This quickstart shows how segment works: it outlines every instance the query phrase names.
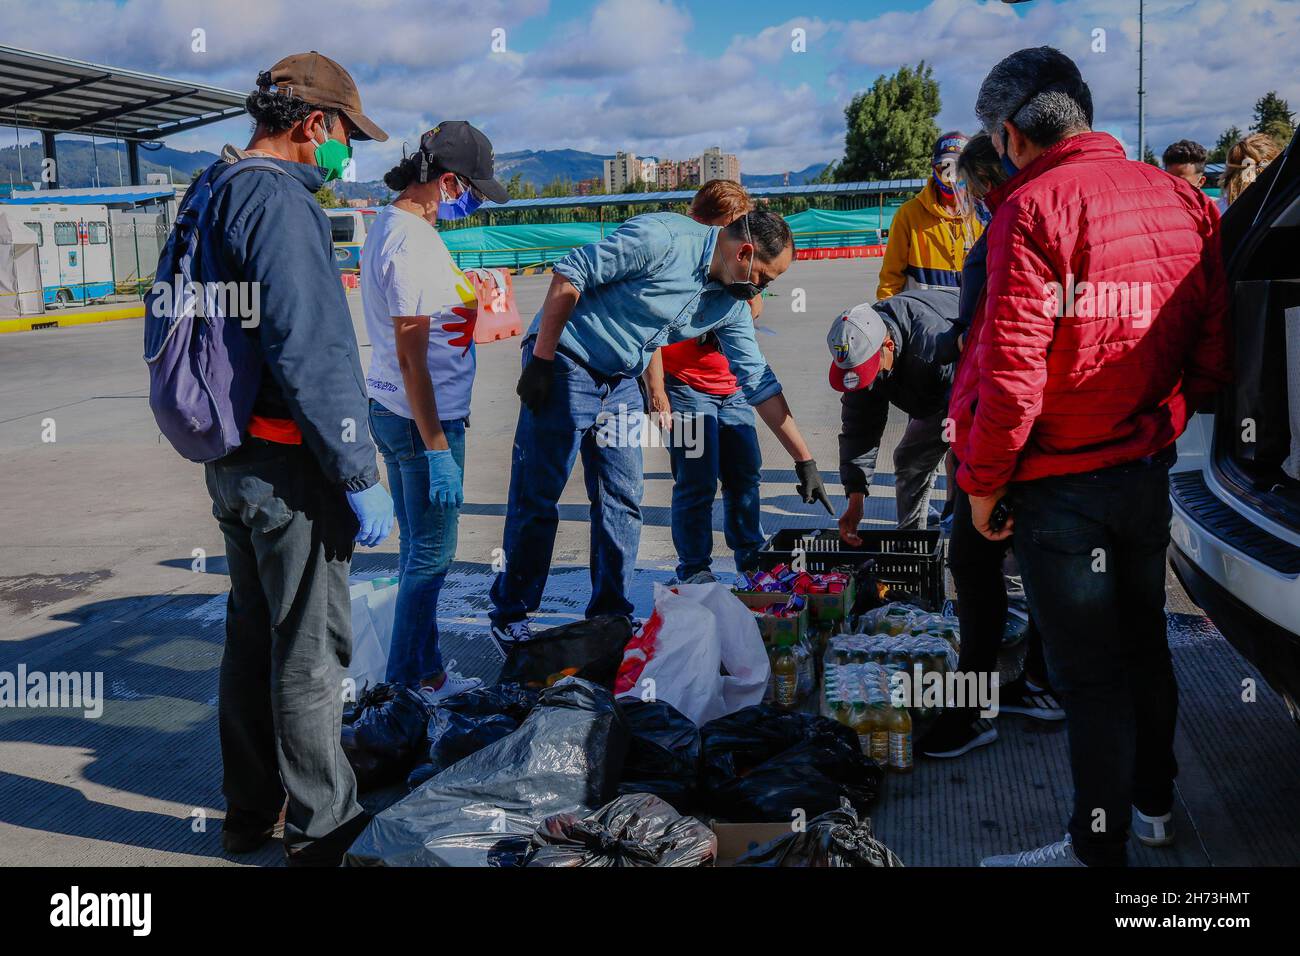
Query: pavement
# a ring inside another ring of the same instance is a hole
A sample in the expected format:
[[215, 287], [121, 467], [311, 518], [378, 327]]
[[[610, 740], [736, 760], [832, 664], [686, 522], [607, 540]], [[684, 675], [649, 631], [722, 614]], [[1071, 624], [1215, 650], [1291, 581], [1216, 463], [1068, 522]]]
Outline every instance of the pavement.
[[[103, 671], [107, 701], [98, 719], [67, 711], [0, 708], [0, 864], [231, 865], [218, 848], [222, 809], [215, 701], [226, 588], [222, 540], [211, 515], [200, 467], [182, 460], [159, 436], [148, 408], [139, 319], [5, 336], [0, 352], [0, 656], [0, 669]], [[1178, 750], [1180, 843], [1172, 850], [1135, 853], [1142, 864], [1279, 864], [1300, 862], [1300, 822], [1291, 811], [1300, 796], [1300, 743], [1279, 699], [1192, 605], [1171, 577], [1168, 597], [1174, 658], [1183, 690]], [[1059, 839], [1070, 792], [1064, 729], [1006, 716], [1000, 743], [954, 763], [921, 763], [908, 778], [891, 778], [873, 817], [877, 832], [910, 865], [968, 865], [985, 856]], [[519, 339], [479, 346], [458, 554], [440, 606], [445, 651], [465, 672], [492, 678], [496, 664], [485, 635], [492, 550], [500, 546], [515, 418]], [[840, 309], [872, 298], [880, 260], [799, 261], [776, 286], [762, 317], [759, 342], [781, 380], [838, 508], [843, 504], [836, 472], [839, 397], [826, 384], [825, 326]], [[587, 590], [587, 499], [577, 469], [563, 497], [553, 573], [541, 615], [546, 624], [580, 617]], [[653, 447], [645, 455], [645, 523], [638, 559], [637, 612], [649, 614], [653, 582], [669, 579], [675, 560], [668, 523], [671, 483], [666, 452]], [[764, 528], [811, 527], [830, 523], [795, 495], [793, 469], [774, 438], [764, 434]], [[390, 575], [396, 570], [397, 534], [379, 548], [357, 553], [354, 578]], [[892, 474], [882, 473], [873, 486], [867, 521], [889, 528], [893, 512]], [[551, 280], [543, 274], [514, 280], [521, 314], [532, 315]], [[716, 566], [729, 571], [719, 504], [714, 513]], [[365, 364], [370, 360], [358, 295], [349, 296]], [[880, 460], [887, 467], [904, 422], [895, 415]], [[270, 849], [239, 862], [275, 865], [279, 855]], [[1258, 699], [1242, 703], [1242, 680], [1259, 683]]]

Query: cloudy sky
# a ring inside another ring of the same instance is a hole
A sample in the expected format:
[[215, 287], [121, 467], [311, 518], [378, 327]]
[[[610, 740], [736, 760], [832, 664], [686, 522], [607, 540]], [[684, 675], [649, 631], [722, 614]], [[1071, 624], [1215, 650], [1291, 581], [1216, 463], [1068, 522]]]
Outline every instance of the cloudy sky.
[[[1134, 148], [1137, 132], [1137, 0], [1036, 0], [1018, 5], [968, 0], [438, 0], [0, 0], [4, 44], [204, 82], [240, 91], [251, 88], [257, 72], [287, 53], [314, 48], [342, 62], [357, 78], [366, 108], [394, 137], [388, 144], [363, 145], [357, 152], [361, 179], [376, 178], [400, 153], [402, 143], [440, 119], [465, 118], [486, 130], [498, 151], [568, 147], [603, 153], [626, 147], [642, 155], [685, 157], [713, 144], [740, 155], [746, 173], [777, 172], [835, 158], [842, 152], [844, 103], [878, 75], [923, 59], [932, 64], [942, 92], [941, 126], [972, 130], [974, 94], [989, 65], [1016, 48], [1050, 43], [1076, 59], [1094, 92], [1097, 124]], [[1150, 0], [1146, 3], [1147, 141], [1156, 150], [1185, 135], [1209, 144], [1230, 124], [1247, 127], [1255, 99], [1273, 88], [1300, 109], [1300, 0]], [[178, 135], [169, 145], [211, 149], [248, 138], [246, 119]], [[206, 51], [192, 50], [194, 29], [205, 31]], [[792, 50], [796, 29], [803, 31], [805, 51]]]

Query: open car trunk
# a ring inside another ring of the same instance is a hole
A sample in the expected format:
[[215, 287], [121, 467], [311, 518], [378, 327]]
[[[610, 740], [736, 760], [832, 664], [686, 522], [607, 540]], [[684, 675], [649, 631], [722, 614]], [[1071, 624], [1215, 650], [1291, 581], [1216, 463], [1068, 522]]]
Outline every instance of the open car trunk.
[[1242, 502], [1280, 524], [1300, 532], [1300, 152], [1294, 142], [1229, 209], [1223, 219], [1223, 241], [1231, 299], [1231, 323], [1234, 351], [1234, 385], [1224, 393], [1216, 420], [1215, 465], [1222, 481], [1236, 492]]

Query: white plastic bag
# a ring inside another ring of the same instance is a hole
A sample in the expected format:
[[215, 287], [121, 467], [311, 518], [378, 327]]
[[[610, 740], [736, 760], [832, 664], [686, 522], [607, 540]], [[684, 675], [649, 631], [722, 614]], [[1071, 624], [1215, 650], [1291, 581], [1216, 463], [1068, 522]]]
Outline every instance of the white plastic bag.
[[615, 687], [618, 696], [647, 696], [667, 702], [698, 725], [761, 702], [769, 680], [770, 665], [754, 615], [723, 585], [718, 583], [655, 588], [655, 611], [640, 632], [628, 645]]
[[350, 587], [353, 653], [347, 677], [353, 679], [357, 696], [367, 687], [384, 682], [391, 641], [398, 588], [396, 578], [380, 578], [372, 580], [354, 583]]

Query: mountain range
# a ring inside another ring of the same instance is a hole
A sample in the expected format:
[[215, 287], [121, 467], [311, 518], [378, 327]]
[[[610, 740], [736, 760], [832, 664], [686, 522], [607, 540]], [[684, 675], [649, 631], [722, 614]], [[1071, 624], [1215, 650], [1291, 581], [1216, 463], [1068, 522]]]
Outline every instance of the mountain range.
[[[94, 186], [96, 162], [98, 166], [98, 186], [112, 186], [129, 183], [125, 146], [119, 141], [104, 141], [93, 144], [88, 140], [61, 138], [57, 142], [60, 187], [70, 188]], [[202, 150], [194, 151], [180, 150], [162, 146], [155, 150], [143, 144], [140, 153], [141, 175], [152, 173], [170, 174], [174, 183], [189, 183], [193, 171], [205, 168], [218, 158], [216, 154]], [[19, 149], [16, 145], [0, 148], [0, 183], [29, 183], [39, 179], [43, 153], [39, 142], [32, 142], [21, 147], [21, 171], [19, 161]]]
[[[539, 190], [556, 179], [566, 179], [574, 183], [603, 176], [603, 160], [614, 157], [571, 149], [516, 150], [497, 154], [495, 160], [497, 177], [504, 182], [516, 175]], [[60, 185], [64, 187], [84, 187], [96, 185], [95, 172], [97, 158], [100, 186], [119, 185], [119, 159], [121, 180], [125, 183], [127, 175], [125, 149], [120, 142], [106, 141], [93, 144], [88, 140], [61, 138], [58, 143]], [[186, 151], [163, 146], [157, 150], [141, 147], [140, 156], [142, 173], [169, 173], [175, 183], [188, 183], [194, 171], [204, 168], [218, 157], [209, 151]], [[42, 154], [39, 141], [22, 146], [22, 167], [20, 176], [18, 146], [0, 147], [0, 183], [29, 182], [38, 178]], [[392, 195], [380, 180], [335, 184], [343, 198], [383, 198]], [[785, 173], [761, 174], [742, 173], [742, 184], [751, 187], [779, 186], [784, 183]], [[827, 164], [816, 163], [789, 173], [790, 185], [801, 185], [816, 177]]]

